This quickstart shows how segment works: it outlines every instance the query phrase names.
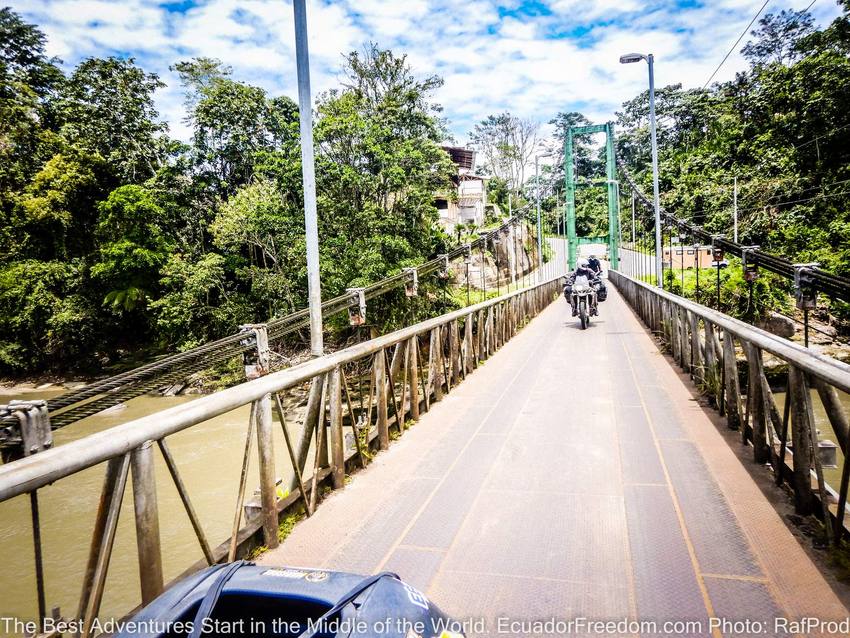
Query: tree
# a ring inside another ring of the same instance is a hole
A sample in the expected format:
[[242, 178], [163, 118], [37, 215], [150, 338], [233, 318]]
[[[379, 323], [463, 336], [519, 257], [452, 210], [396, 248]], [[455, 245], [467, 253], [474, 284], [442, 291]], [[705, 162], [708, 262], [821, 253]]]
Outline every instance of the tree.
[[154, 293], [158, 282], [160, 270], [166, 262], [172, 247], [171, 243], [163, 233], [164, 213], [144, 187], [126, 184], [110, 193], [107, 199], [98, 205], [99, 217], [96, 233], [99, 243], [98, 261], [92, 268], [91, 277], [108, 290], [104, 298], [104, 303], [117, 312], [129, 312], [144, 304]]
[[198, 102], [211, 88], [217, 82], [223, 80], [232, 75], [232, 68], [225, 65], [218, 59], [203, 57], [199, 57], [186, 61], [181, 61], [169, 67], [170, 70], [177, 73], [184, 88], [185, 96], [186, 119], [190, 124], [193, 120], [193, 115]]
[[45, 52], [46, 37], [37, 27], [22, 20], [20, 16], [7, 6], [0, 10], [0, 90], [0, 99], [14, 99], [14, 88], [26, 87], [31, 90], [40, 98], [44, 98], [61, 85], [63, 79], [62, 74], [56, 65], [57, 59], [48, 59]]
[[161, 283], [164, 293], [149, 305], [154, 314], [157, 331], [166, 344], [186, 348], [194, 346], [233, 330], [234, 322], [248, 323], [251, 317], [246, 308], [240, 306], [238, 299], [227, 286], [226, 259], [220, 254], [208, 253], [195, 262], [189, 261], [179, 253], [171, 255], [163, 269]]
[[22, 214], [18, 224], [19, 234], [14, 252], [19, 255], [31, 255], [49, 259], [65, 259], [84, 256], [94, 247], [93, 232], [96, 219], [96, 202], [104, 195], [103, 182], [108, 168], [99, 155], [73, 149], [52, 156], [33, 177], [18, 199]]
[[195, 127], [193, 141], [196, 167], [210, 186], [220, 194], [231, 195], [241, 186], [249, 183], [257, 163], [262, 155], [279, 149], [282, 144], [294, 144], [292, 130], [287, 124], [297, 122], [297, 109], [289, 98], [269, 99], [263, 89], [220, 77], [202, 87], [192, 118]]
[[112, 57], [106, 59], [91, 58], [84, 61], [75, 69], [68, 80], [61, 105], [63, 122], [62, 134], [69, 143], [89, 152], [99, 154], [113, 169], [115, 176], [114, 187], [121, 183], [139, 183], [152, 176], [163, 161], [167, 148], [163, 137], [167, 129], [166, 125], [158, 120], [158, 115], [153, 102], [153, 93], [164, 85], [155, 74], [145, 72], [137, 66], [132, 58], [124, 59]]
[[401, 267], [431, 256], [441, 239], [435, 227], [437, 213], [434, 203], [434, 193], [448, 188], [455, 169], [448, 156], [438, 145], [444, 134], [429, 93], [437, 86], [432, 77], [417, 81], [405, 59], [371, 47], [365, 56], [349, 55], [346, 71], [350, 88], [325, 94], [319, 101], [316, 129], [319, 207], [323, 254], [323, 279], [333, 291], [374, 281]]
[[797, 42], [814, 31], [814, 21], [811, 15], [805, 11], [783, 10], [777, 14], [768, 14], [760, 19], [758, 28], [751, 31], [751, 35], [755, 37], [754, 41], [748, 41], [741, 51], [746, 59], [753, 65], [765, 65], [773, 63], [787, 64], [799, 59], [799, 52], [796, 47]]
[[85, 295], [85, 270], [79, 259], [66, 262], [53, 260], [45, 261], [29, 259], [16, 262], [0, 268], [0, 371], [16, 374], [29, 374], [46, 366], [59, 370], [91, 358], [97, 351], [100, 333], [97, 329], [97, 314]]
[[507, 112], [496, 115], [491, 115], [475, 126], [469, 135], [471, 144], [484, 158], [483, 169], [493, 175], [507, 181], [513, 189], [520, 188], [525, 182], [525, 172], [538, 148], [538, 136], [539, 125], [531, 120], [524, 120]]
[[[573, 151], [576, 170], [577, 175], [589, 176], [600, 170], [604, 171], [604, 164], [594, 160], [592, 156], [592, 136], [588, 134], [578, 134], [573, 137]], [[591, 125], [591, 121], [580, 112], [559, 112], [549, 123], [555, 126], [555, 137], [559, 152], [563, 152], [565, 145], [568, 131], [570, 127]], [[563, 177], [563, 166], [556, 165], [557, 174]]]

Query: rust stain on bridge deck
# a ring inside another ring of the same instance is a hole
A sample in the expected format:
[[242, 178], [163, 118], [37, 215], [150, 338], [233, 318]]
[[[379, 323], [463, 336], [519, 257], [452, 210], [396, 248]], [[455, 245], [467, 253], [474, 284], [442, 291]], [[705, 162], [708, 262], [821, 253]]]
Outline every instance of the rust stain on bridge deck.
[[[322, 567], [366, 573], [390, 569], [427, 593], [443, 610], [460, 619], [485, 617], [491, 635], [500, 632], [499, 622], [549, 619], [654, 620], [661, 636], [664, 621], [696, 621], [702, 628], [677, 635], [749, 635], [709, 628], [709, 617], [766, 622], [764, 636], [789, 634], [775, 630], [774, 618], [844, 619], [849, 613], [719, 433], [618, 294], [613, 292], [588, 331], [581, 331], [559, 299], [433, 409], [343, 490], [332, 494], [312, 518], [301, 523], [280, 548], [261, 557], [264, 564]], [[508, 634], [545, 635], [549, 628], [515, 624], [501, 626]], [[588, 633], [573, 625], [573, 635]]]

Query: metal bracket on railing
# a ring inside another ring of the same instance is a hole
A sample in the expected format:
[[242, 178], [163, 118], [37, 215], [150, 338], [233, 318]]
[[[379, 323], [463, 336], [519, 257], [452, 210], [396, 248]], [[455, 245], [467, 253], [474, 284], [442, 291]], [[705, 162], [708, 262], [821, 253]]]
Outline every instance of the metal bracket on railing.
[[810, 310], [816, 308], [817, 293], [811, 273], [810, 268], [816, 267], [820, 265], [818, 262], [793, 264], [794, 270], [794, 287], [796, 307], [801, 310]]
[[470, 265], [472, 258], [472, 251], [471, 244], [466, 244], [463, 246], [464, 256], [464, 261], [466, 265]]
[[246, 378], [250, 380], [258, 378], [269, 372], [270, 349], [269, 348], [266, 324], [246, 324], [239, 327], [244, 336], [240, 343], [249, 349], [243, 353], [243, 362]]
[[442, 262], [438, 275], [439, 278], [445, 280], [449, 278], [449, 258], [447, 254], [441, 254], [437, 256]]
[[715, 235], [711, 237], [712, 254], [712, 258], [718, 268], [720, 267], [720, 262], [724, 259], [725, 252], [723, 248], [717, 245], [717, 240], [724, 237], [721, 235]]
[[753, 253], [760, 248], [758, 245], [753, 245], [749, 246], [742, 246], [742, 267], [744, 279], [748, 282], [752, 282], [759, 278], [759, 270], [757, 256]]
[[349, 288], [345, 291], [351, 295], [351, 302], [348, 309], [350, 326], [360, 326], [365, 324], [366, 318], [366, 307], [365, 288], [359, 287], [357, 288]]
[[4, 463], [24, 457], [52, 448], [53, 443], [52, 430], [46, 400], [13, 400], [7, 405], [0, 406], [0, 417], [11, 416], [17, 420], [17, 424], [5, 426], [4, 432], [7, 443], [18, 443], [2, 449]]
[[414, 297], [418, 295], [418, 270], [414, 267], [407, 267], [403, 269], [406, 277], [405, 284], [405, 295], [408, 297]]

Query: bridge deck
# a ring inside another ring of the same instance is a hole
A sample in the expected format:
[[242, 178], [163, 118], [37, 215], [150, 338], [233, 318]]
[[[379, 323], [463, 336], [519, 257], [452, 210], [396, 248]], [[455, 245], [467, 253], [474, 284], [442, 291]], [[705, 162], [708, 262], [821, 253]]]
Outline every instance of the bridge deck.
[[[312, 518], [298, 525], [281, 548], [262, 557], [265, 564], [321, 567], [367, 573], [390, 569], [424, 591], [447, 613], [460, 618], [486, 618], [491, 635], [499, 631], [498, 619], [654, 619], [661, 635], [663, 620], [703, 620], [705, 631], [685, 631], [682, 635], [722, 635], [707, 629], [709, 618], [769, 620], [764, 635], [773, 635], [773, 618], [846, 618], [849, 613], [735, 454], [714, 419], [695, 402], [682, 377], [669, 364], [620, 296], [613, 291], [592, 328], [580, 332], [562, 300], [552, 305], [440, 403], [345, 489], [331, 495]], [[540, 635], [539, 629], [502, 625], [508, 634]], [[726, 630], [723, 635], [748, 635]]]

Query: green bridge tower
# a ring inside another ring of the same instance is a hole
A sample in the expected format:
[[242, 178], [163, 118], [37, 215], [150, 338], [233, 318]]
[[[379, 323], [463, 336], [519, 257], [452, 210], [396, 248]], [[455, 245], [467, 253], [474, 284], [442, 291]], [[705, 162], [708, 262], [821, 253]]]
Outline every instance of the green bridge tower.
[[570, 126], [567, 132], [564, 155], [566, 186], [566, 221], [568, 244], [568, 263], [570, 270], [575, 269], [579, 242], [576, 231], [576, 215], [575, 202], [577, 185], [574, 168], [574, 155], [573, 140], [576, 135], [585, 134], [606, 133], [606, 179], [591, 181], [582, 185], [596, 185], [603, 183], [607, 185], [608, 201], [608, 216], [609, 228], [607, 237], [608, 255], [611, 269], [617, 270], [619, 265], [618, 245], [620, 232], [619, 225], [619, 206], [617, 170], [614, 149], [614, 127], [612, 121], [602, 125]]

